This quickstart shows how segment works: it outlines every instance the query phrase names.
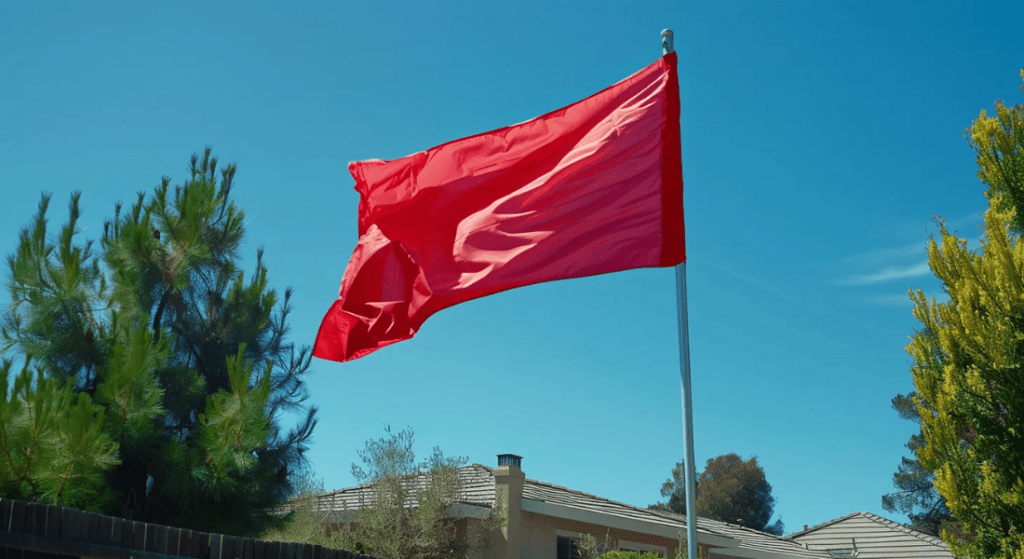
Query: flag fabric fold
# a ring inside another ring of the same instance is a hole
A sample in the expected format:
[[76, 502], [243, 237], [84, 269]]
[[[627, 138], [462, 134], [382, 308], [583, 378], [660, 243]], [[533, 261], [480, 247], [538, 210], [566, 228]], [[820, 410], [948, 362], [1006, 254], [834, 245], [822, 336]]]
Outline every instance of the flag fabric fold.
[[522, 123], [457, 140], [393, 161], [373, 160], [349, 163], [359, 194], [359, 240], [343, 276], [339, 296], [323, 318], [312, 353], [323, 360], [350, 361], [387, 345], [411, 338], [431, 314], [456, 304], [512, 288], [553, 280], [581, 277], [643, 267], [673, 266], [685, 261], [678, 86], [675, 53], [670, 53], [630, 77], [579, 102]]

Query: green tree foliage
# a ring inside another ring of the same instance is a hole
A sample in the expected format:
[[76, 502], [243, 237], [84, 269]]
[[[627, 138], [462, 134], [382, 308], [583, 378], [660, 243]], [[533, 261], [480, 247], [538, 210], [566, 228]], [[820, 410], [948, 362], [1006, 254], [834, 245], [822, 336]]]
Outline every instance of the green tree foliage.
[[[955, 521], [946, 505], [945, 499], [934, 489], [934, 472], [924, 467], [916, 457], [917, 450], [924, 445], [924, 436], [920, 432], [911, 436], [906, 446], [916, 458], [903, 457], [902, 462], [893, 478], [893, 485], [898, 491], [882, 496], [882, 506], [886, 511], [905, 514], [910, 518], [912, 527], [920, 531], [936, 536], [940, 536], [943, 526], [953, 529]], [[902, 419], [910, 420], [920, 424], [921, 420], [915, 401], [915, 392], [905, 395], [898, 395], [892, 399], [892, 406]]]
[[[116, 205], [113, 218], [105, 221], [98, 252], [91, 241], [80, 241], [79, 193], [72, 195], [68, 220], [54, 237], [48, 227], [49, 196], [44, 195], [35, 218], [22, 230], [17, 250], [8, 258], [10, 305], [2, 314], [1, 350], [10, 357], [3, 367], [5, 379], [16, 361], [24, 364], [0, 411], [0, 456], [9, 458], [0, 473], [0, 492], [5, 495], [92, 508], [141, 520], [236, 534], [254, 534], [276, 519], [266, 512], [290, 494], [288, 471], [298, 470], [315, 422], [315, 409], [304, 405], [306, 394], [302, 377], [311, 363], [307, 349], [297, 350], [285, 340], [290, 291], [281, 300], [268, 285], [268, 274], [258, 250], [253, 271], [248, 277], [237, 264], [244, 233], [244, 213], [229, 199], [236, 168], [230, 164], [217, 173], [217, 161], [208, 150], [191, 158], [188, 181], [172, 188], [168, 177], [148, 195], [142, 191], [128, 210]], [[282, 412], [300, 412], [302, 420], [287, 433], [281, 431]]]
[[340, 549], [347, 543], [340, 532], [332, 529], [330, 512], [319, 506], [320, 497], [325, 493], [323, 480], [315, 478], [313, 471], [306, 469], [292, 474], [292, 485], [294, 494], [280, 510], [287, 513], [286, 521], [263, 533], [259, 538], [269, 541], [292, 542], [304, 543]]
[[672, 468], [671, 477], [663, 483], [660, 491], [662, 496], [669, 499], [665, 502], [658, 502], [648, 506], [648, 509], [685, 515], [687, 508], [686, 494], [685, 467], [685, 462], [679, 462]]
[[[709, 459], [704, 470], [697, 477], [696, 515], [743, 526], [781, 536], [785, 528], [781, 519], [769, 524], [776, 499], [771, 495], [771, 486], [767, 481], [763, 470], [754, 456], [744, 462], [737, 454], [732, 453]], [[677, 463], [672, 472], [673, 477], [664, 483], [661, 490], [663, 496], [668, 498], [668, 502], [651, 505], [654, 510], [665, 510], [678, 514], [686, 514], [684, 463]]]
[[662, 496], [668, 499], [666, 502], [660, 502], [649, 506], [650, 509], [685, 515], [687, 511], [685, 475], [684, 462], [679, 462], [673, 468], [671, 472], [671, 478], [667, 480], [663, 483], [660, 491]]
[[12, 363], [8, 359], [0, 365], [0, 494], [12, 498], [41, 500], [70, 507], [85, 508], [99, 502], [109, 502], [111, 496], [104, 486], [104, 472], [118, 463], [118, 447], [103, 430], [105, 409], [93, 404], [87, 395], [75, 393], [70, 383], [62, 383], [45, 377], [40, 369], [32, 370], [27, 364], [10, 384]]
[[[663, 556], [655, 552], [643, 552], [614, 550], [616, 542], [611, 538], [610, 531], [607, 530], [602, 539], [592, 534], [581, 534], [580, 539], [573, 542], [573, 551], [582, 559], [663, 559]], [[676, 557], [681, 559], [686, 556], [685, 538], [681, 533], [680, 538], [680, 548], [676, 550]]]
[[913, 358], [912, 371], [925, 444], [916, 451], [922, 466], [935, 472], [935, 488], [946, 500], [949, 510], [961, 524], [959, 530], [943, 530], [943, 537], [956, 555], [965, 557], [1024, 558], [1024, 345], [1024, 245], [1021, 241], [1024, 183], [1024, 107], [997, 104], [995, 118], [982, 112], [969, 131], [990, 205], [985, 214], [984, 231], [979, 250], [968, 250], [967, 241], [954, 235], [940, 221], [940, 238], [931, 240], [928, 247], [929, 264], [949, 298], [944, 303], [928, 299], [922, 291], [911, 292], [915, 316], [922, 324], [906, 349]]
[[[409, 427], [395, 434], [386, 428], [388, 437], [367, 441], [364, 449], [358, 453], [363, 465], [352, 464], [353, 477], [361, 483], [371, 484], [374, 489], [372, 500], [364, 504], [352, 529], [341, 531], [341, 547], [372, 555], [397, 559], [433, 559], [465, 557], [467, 550], [479, 545], [482, 533], [469, 533], [465, 541], [457, 538], [455, 519], [448, 516], [448, 508], [456, 502], [459, 489], [458, 469], [467, 461], [464, 457], [445, 457], [438, 447], [426, 461], [417, 462], [412, 447], [415, 434]], [[484, 522], [485, 530], [492, 522]]]
[[573, 542], [576, 552], [581, 559], [591, 559], [603, 556], [614, 550], [615, 543], [610, 534], [610, 530], [606, 530], [604, 537], [600, 538], [592, 534], [582, 533], [578, 541]]

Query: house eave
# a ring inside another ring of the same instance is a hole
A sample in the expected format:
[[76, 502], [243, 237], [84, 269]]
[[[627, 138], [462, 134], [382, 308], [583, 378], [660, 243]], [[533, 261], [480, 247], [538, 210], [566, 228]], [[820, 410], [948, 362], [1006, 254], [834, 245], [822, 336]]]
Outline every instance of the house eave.
[[[675, 527], [653, 522], [649, 522], [565, 506], [531, 499], [522, 498], [522, 510], [536, 514], [557, 518], [577, 521], [641, 533], [655, 535], [675, 540], [686, 527]], [[739, 542], [734, 539], [698, 531], [697, 539], [698, 543], [717, 547], [738, 548]]]
[[802, 555], [798, 555], [762, 550], [755, 550], [747, 548], [713, 548], [710, 550], [712, 559], [716, 557], [733, 557], [747, 559], [794, 559], [802, 557], [810, 557], [810, 554]]

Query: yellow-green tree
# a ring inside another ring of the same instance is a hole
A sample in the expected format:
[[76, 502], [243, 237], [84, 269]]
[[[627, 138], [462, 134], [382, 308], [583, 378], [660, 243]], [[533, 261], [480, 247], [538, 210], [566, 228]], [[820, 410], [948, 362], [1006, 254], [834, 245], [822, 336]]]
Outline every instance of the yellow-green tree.
[[914, 361], [912, 369], [925, 444], [915, 452], [922, 465], [935, 471], [935, 486], [961, 525], [955, 533], [943, 530], [943, 537], [959, 557], [1024, 559], [1024, 243], [1020, 238], [1024, 225], [1024, 106], [1008, 107], [997, 101], [995, 117], [983, 111], [969, 130], [971, 146], [976, 150], [979, 176], [988, 187], [989, 208], [985, 214], [985, 226], [979, 249], [974, 250], [940, 223], [940, 238], [928, 244], [929, 267], [942, 282], [948, 301], [929, 300], [922, 291], [911, 292], [915, 316], [922, 324], [906, 349]]

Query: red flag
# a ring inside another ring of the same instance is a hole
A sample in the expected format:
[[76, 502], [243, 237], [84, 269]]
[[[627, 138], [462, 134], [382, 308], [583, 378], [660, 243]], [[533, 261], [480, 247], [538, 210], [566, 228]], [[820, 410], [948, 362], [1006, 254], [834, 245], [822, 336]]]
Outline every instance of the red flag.
[[679, 118], [679, 100], [675, 53], [671, 53], [618, 83], [579, 102], [516, 125], [460, 139], [393, 161], [374, 160], [349, 163], [359, 195], [359, 240], [342, 279], [340, 293], [321, 324], [312, 353], [320, 358], [344, 362], [361, 357], [387, 345], [411, 338], [430, 315], [455, 304], [524, 285], [644, 267], [673, 266], [685, 260]]

